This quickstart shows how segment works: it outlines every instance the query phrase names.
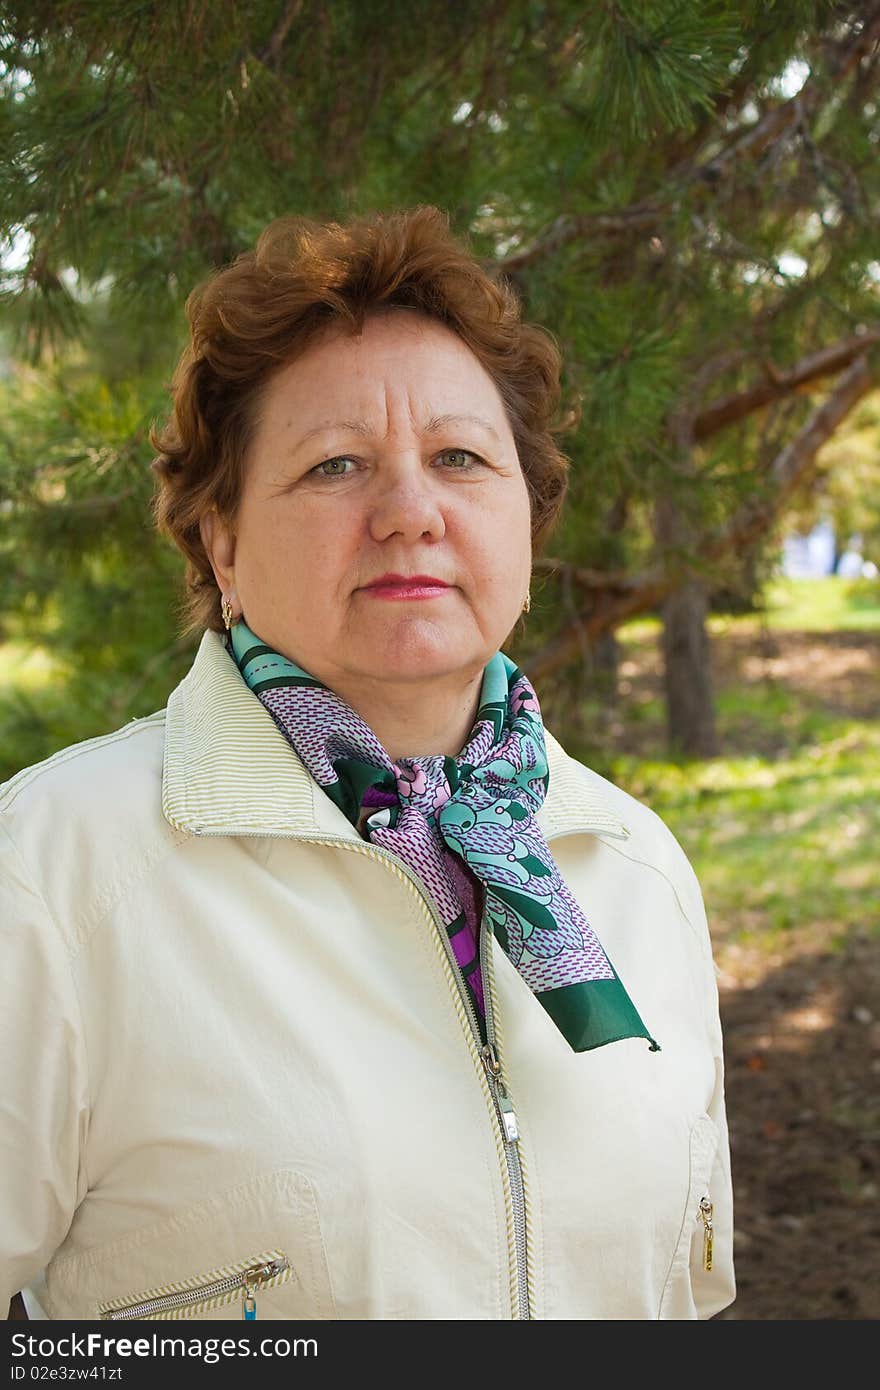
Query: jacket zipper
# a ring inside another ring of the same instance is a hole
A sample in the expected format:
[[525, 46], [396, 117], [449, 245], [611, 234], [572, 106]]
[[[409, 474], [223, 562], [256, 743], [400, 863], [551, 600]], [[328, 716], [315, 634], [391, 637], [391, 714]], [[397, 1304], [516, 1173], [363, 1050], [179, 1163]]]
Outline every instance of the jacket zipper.
[[[491, 955], [486, 946], [485, 905], [481, 924], [479, 949], [481, 970], [486, 987], [484, 991], [487, 1043], [483, 1045], [475, 1010], [446, 929], [434, 911], [426, 885], [398, 856], [379, 846], [330, 834], [322, 836], [291, 835], [281, 831], [253, 832], [268, 838], [292, 838], [310, 843], [335, 845], [383, 861], [412, 887], [433, 928], [435, 941], [439, 941], [460, 1014], [466, 1023], [469, 1045], [491, 1114], [496, 1122], [496, 1145], [498, 1149], [508, 1222], [508, 1247], [511, 1277], [511, 1300], [518, 1320], [530, 1320], [530, 1293], [531, 1287], [526, 1230], [526, 1181], [518, 1144], [516, 1117], [503, 1079], [499, 1057], [500, 1031], [495, 1022], [498, 1012], [492, 972]], [[239, 829], [212, 828], [195, 832], [202, 835], [240, 835]]]
[[[528, 1249], [526, 1218], [525, 1174], [518, 1142], [519, 1132], [515, 1111], [504, 1080], [499, 1054], [501, 1050], [500, 1028], [497, 1021], [500, 1016], [495, 993], [493, 957], [488, 944], [490, 934], [486, 925], [484, 908], [480, 929], [479, 949], [481, 974], [483, 979], [487, 1042], [480, 1050], [498, 1113], [511, 1191], [516, 1258], [515, 1262], [516, 1276], [515, 1303], [518, 1309], [518, 1320], [531, 1320]], [[460, 988], [466, 989], [447, 934], [443, 932], [461, 981]]]
[[464, 1007], [472, 1039], [472, 1050], [476, 1051], [488, 1086], [491, 1106], [498, 1123], [504, 1160], [501, 1177], [505, 1178], [505, 1203], [512, 1218], [512, 1232], [508, 1223], [508, 1240], [512, 1271], [511, 1296], [517, 1311], [517, 1320], [530, 1320], [524, 1183], [518, 1145], [519, 1136], [515, 1113], [504, 1082], [498, 1053], [499, 1041], [495, 1020], [497, 1005], [493, 986], [491, 956], [487, 946], [489, 933], [485, 925], [485, 909], [481, 923], [479, 949], [481, 974], [487, 986], [484, 991], [487, 1043], [483, 1044], [474, 1006], [447, 932], [430, 905], [430, 895], [422, 880], [391, 852], [377, 846], [358, 845], [340, 836], [338, 843], [369, 856], [385, 858], [392, 868], [411, 882], [435, 929], [435, 938], [440, 940], [446, 961], [452, 972], [458, 997]]
[[706, 1271], [712, 1271], [714, 1233], [713, 1220], [713, 1204], [707, 1195], [701, 1199], [699, 1210], [703, 1225], [703, 1266]]
[[256, 1320], [256, 1291], [290, 1269], [288, 1257], [282, 1252], [273, 1253], [239, 1271], [217, 1277], [200, 1284], [194, 1284], [127, 1304], [112, 1303], [100, 1305], [100, 1317], [105, 1320], [138, 1319], [164, 1315], [217, 1299], [213, 1306], [232, 1300], [239, 1291], [242, 1297], [242, 1317], [246, 1320]]

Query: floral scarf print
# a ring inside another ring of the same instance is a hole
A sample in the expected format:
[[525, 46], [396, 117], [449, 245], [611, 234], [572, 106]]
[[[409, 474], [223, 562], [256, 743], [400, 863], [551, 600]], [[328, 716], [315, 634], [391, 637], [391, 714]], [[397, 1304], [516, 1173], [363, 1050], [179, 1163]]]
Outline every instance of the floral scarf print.
[[495, 653], [484, 669], [478, 711], [468, 742], [457, 756], [429, 755], [391, 759], [372, 730], [348, 703], [298, 665], [271, 649], [240, 620], [226, 637], [227, 646], [249, 688], [260, 699], [313, 777], [367, 840], [393, 853], [419, 878], [443, 921], [485, 1038], [485, 1011], [478, 952], [479, 930], [491, 931], [533, 994], [574, 1051], [586, 1051], [624, 1038], [643, 1037], [658, 1050], [580, 907], [564, 881], [536, 819], [550, 782], [539, 700], [524, 673], [502, 652]]

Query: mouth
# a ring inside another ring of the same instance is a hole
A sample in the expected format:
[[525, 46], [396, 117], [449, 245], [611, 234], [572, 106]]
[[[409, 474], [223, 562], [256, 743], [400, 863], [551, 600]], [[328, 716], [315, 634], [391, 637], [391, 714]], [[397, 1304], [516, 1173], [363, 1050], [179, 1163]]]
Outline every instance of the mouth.
[[410, 600], [436, 598], [449, 591], [450, 587], [446, 582], [433, 576], [422, 574], [408, 576], [388, 573], [364, 588], [364, 592], [377, 598]]

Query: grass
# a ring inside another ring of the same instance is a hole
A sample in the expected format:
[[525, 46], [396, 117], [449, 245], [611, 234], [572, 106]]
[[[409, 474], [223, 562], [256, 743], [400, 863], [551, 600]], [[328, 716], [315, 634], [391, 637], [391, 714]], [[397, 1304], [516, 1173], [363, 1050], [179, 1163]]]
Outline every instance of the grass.
[[[880, 630], [880, 580], [853, 579], [848, 580], [831, 576], [813, 580], [779, 579], [768, 585], [765, 594], [765, 612], [733, 617], [723, 614], [711, 614], [708, 627], [715, 636], [731, 630], [743, 631], [764, 627], [770, 630], [831, 631]], [[619, 636], [637, 638], [659, 631], [660, 623], [657, 617], [638, 618], [620, 628]]]
[[829, 719], [824, 724], [812, 711], [812, 736], [795, 753], [775, 759], [744, 755], [697, 762], [642, 761], [621, 757], [615, 761], [614, 780], [660, 813], [684, 847], [700, 880], [716, 943], [746, 945], [766, 952], [784, 950], [787, 938], [797, 936], [799, 944], [841, 948], [850, 932], [880, 932], [880, 797], [880, 728], [860, 721]]
[[767, 607], [766, 613], [767, 625], [777, 630], [826, 631], [853, 630], [880, 630], [880, 581], [860, 579], [846, 580], [832, 576], [815, 580], [781, 580], [769, 586], [766, 597]]

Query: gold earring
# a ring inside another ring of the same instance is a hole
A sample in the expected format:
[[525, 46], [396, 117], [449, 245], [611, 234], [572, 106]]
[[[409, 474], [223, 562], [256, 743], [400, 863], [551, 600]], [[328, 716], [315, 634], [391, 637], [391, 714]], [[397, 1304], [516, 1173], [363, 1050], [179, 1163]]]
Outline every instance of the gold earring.
[[231, 603], [228, 597], [224, 595], [221, 602], [221, 613], [226, 629], [229, 630], [233, 623], [233, 611]]
[[526, 613], [530, 612], [530, 590], [526, 596], [522, 611]]

